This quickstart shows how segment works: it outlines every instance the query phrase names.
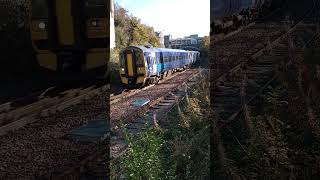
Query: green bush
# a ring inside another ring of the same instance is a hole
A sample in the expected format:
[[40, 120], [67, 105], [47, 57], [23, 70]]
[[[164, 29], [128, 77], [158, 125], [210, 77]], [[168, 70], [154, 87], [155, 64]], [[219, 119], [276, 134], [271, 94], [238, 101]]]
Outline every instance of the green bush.
[[124, 170], [123, 176], [127, 179], [198, 179], [207, 179], [209, 176], [209, 140], [210, 134], [209, 129], [210, 125], [207, 117], [208, 103], [203, 92], [199, 89], [193, 89], [190, 97], [179, 104], [168, 114], [166, 120], [168, 123], [164, 129], [158, 129], [150, 128], [136, 135], [127, 135], [126, 139], [129, 146], [127, 153], [122, 157], [120, 159], [120, 169]]

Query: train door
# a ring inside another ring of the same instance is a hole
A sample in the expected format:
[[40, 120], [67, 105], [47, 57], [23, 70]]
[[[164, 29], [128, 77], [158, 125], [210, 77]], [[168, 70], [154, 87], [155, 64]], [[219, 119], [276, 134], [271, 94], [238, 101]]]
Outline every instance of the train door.
[[159, 61], [161, 72], [162, 74], [165, 70], [163, 69], [165, 69], [164, 64], [163, 52], [160, 52], [160, 61]]
[[78, 12], [80, 5], [79, 3], [72, 0], [31, 0], [32, 12], [31, 16], [32, 20], [32, 29], [31, 34], [35, 45], [38, 52], [37, 57], [39, 65], [48, 69], [55, 70], [61, 70], [68, 67], [73, 66], [78, 66], [75, 68], [80, 69], [79, 63], [76, 63], [70, 60], [73, 53], [65, 51], [65, 49], [72, 47], [78, 43], [76, 34], [77, 35], [78, 33], [83, 34], [79, 31], [82, 29], [78, 24], [75, 24], [76, 13], [79, 15], [83, 14], [83, 12]]
[[136, 70], [135, 55], [133, 50], [127, 50], [125, 51], [124, 52], [124, 53], [122, 57], [123, 58], [122, 62], [123, 60], [122, 66], [123, 66], [125, 67], [121, 67], [124, 69], [125, 73], [125, 74], [128, 78], [132, 78], [135, 77], [136, 73]]
[[156, 57], [155, 52], [151, 52], [150, 56], [148, 58], [149, 60], [148, 65], [149, 71], [151, 75], [157, 75], [157, 70]]

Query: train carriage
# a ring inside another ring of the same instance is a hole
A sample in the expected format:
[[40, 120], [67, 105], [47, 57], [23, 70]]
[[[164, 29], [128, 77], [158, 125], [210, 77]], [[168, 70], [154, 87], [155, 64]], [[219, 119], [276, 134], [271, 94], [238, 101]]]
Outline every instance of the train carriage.
[[131, 46], [124, 49], [120, 54], [120, 71], [121, 83], [132, 86], [143, 86], [150, 83], [156, 83], [170, 73], [182, 68], [184, 69], [189, 67], [194, 64], [199, 60], [199, 52], [195, 51], [188, 51], [176, 49], [157, 48], [153, 48], [142, 46]]
[[108, 67], [109, 37], [109, 33], [110, 1], [106, 0], [32, 0], [30, 4], [31, 10], [31, 25], [30, 29], [32, 42], [34, 51], [34, 56], [42, 70], [47, 72], [64, 78], [69, 77], [73, 78], [96, 77], [107, 77]]

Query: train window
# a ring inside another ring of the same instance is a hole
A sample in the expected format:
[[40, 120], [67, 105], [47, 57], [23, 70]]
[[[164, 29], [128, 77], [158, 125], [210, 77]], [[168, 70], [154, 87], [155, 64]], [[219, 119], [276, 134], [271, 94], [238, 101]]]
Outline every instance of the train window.
[[125, 58], [124, 53], [121, 53], [120, 58], [120, 67], [123, 68], [125, 67]]
[[85, 13], [86, 17], [90, 17], [99, 18], [107, 17], [108, 15], [106, 9], [108, 9], [109, 5], [109, 3], [105, 0], [85, 0]]
[[150, 56], [151, 62], [152, 64], [156, 64], [157, 62], [156, 63], [156, 58], [151, 58]]
[[48, 6], [47, 1], [41, 0], [33, 0], [32, 3], [32, 18], [43, 19], [47, 19], [48, 17]]
[[136, 65], [139, 66], [143, 66], [144, 65], [143, 54], [139, 51], [135, 51], [135, 55]]
[[150, 57], [147, 57], [147, 64], [150, 65]]
[[161, 55], [160, 58], [160, 63], [164, 63], [163, 55]]

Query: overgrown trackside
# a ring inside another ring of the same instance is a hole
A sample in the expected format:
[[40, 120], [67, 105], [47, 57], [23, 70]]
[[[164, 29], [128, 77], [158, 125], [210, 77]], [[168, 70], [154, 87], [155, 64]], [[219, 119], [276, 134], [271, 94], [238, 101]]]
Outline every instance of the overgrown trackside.
[[[126, 140], [129, 146], [127, 153], [122, 157], [116, 160], [111, 163], [111, 176], [113, 179], [121, 175], [128, 179], [206, 179], [209, 175], [209, 128], [210, 124], [207, 115], [209, 101], [208, 94], [202, 89], [202, 85], [191, 90], [189, 96], [179, 103], [174, 106], [171, 111], [167, 114], [166, 118], [159, 122], [160, 127], [148, 129], [136, 135], [127, 135]], [[123, 169], [120, 174], [117, 171]]]

